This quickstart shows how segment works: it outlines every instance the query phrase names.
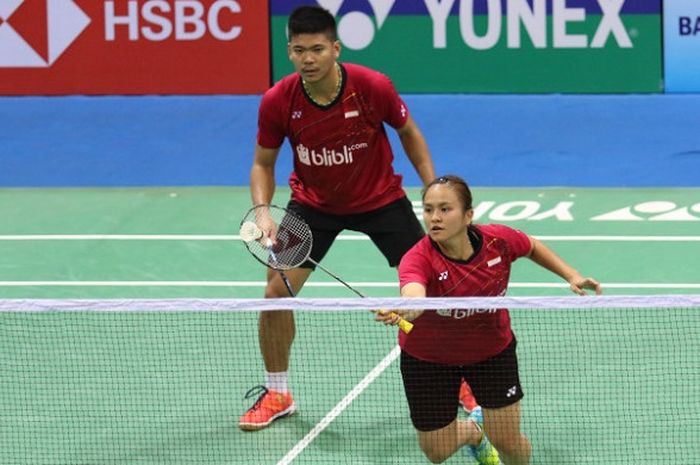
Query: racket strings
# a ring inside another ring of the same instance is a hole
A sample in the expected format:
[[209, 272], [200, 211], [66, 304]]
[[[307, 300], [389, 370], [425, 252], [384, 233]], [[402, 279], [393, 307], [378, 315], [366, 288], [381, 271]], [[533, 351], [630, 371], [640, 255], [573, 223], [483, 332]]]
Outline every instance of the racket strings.
[[240, 224], [253, 223], [261, 230], [268, 228], [273, 228], [272, 240], [264, 232], [259, 239], [245, 242], [245, 246], [253, 256], [264, 264], [276, 270], [288, 270], [297, 267], [306, 261], [310, 254], [313, 241], [311, 231], [307, 224], [292, 213], [282, 208], [271, 205], [260, 205], [251, 209]]
[[[249, 252], [259, 261], [270, 268], [278, 271], [291, 297], [295, 297], [295, 292], [292, 287], [284, 272], [292, 268], [296, 268], [308, 260], [330, 276], [361, 297], [366, 297], [362, 293], [312, 259], [310, 255], [313, 242], [313, 236], [311, 230], [305, 221], [293, 213], [283, 208], [273, 205], [258, 205], [249, 210], [241, 222], [240, 236]], [[399, 326], [403, 332], [408, 333], [412, 330], [412, 324], [406, 320], [400, 319]], [[263, 231], [268, 231], [269, 236]]]

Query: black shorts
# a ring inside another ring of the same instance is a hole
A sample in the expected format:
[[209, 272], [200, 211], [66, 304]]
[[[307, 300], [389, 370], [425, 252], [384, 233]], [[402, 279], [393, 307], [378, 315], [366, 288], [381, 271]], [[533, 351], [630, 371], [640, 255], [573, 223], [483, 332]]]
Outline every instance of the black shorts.
[[[309, 226], [313, 236], [313, 240], [310, 258], [317, 262], [321, 261], [340, 232], [344, 230], [351, 230], [367, 234], [386, 258], [391, 267], [397, 266], [404, 254], [424, 236], [424, 231], [413, 210], [412, 203], [405, 197], [373, 211], [358, 214], [338, 215], [327, 214], [292, 200], [288, 203], [287, 208], [301, 217]], [[313, 263], [307, 261], [299, 267], [314, 269]]]
[[522, 398], [523, 394], [519, 378], [516, 351], [517, 342], [513, 336], [513, 341], [499, 354], [489, 359], [472, 365], [456, 366], [432, 363], [417, 359], [402, 351], [401, 356], [401, 371], [412, 422], [418, 431], [433, 431], [449, 425], [457, 416], [459, 406], [459, 392], [462, 378], [467, 381], [478, 404], [485, 408], [499, 408], [514, 404]]

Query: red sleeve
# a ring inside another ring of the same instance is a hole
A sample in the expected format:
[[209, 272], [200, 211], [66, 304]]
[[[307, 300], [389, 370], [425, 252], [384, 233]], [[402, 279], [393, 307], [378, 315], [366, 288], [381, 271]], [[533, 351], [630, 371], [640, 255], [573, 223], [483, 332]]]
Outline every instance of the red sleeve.
[[267, 148], [277, 148], [281, 146], [285, 138], [286, 134], [282, 121], [282, 112], [280, 110], [283, 106], [276, 86], [264, 93], [259, 107], [258, 118], [258, 128], [257, 141], [258, 145]]
[[506, 241], [509, 246], [509, 249], [511, 253], [510, 262], [514, 261], [518, 258], [526, 256], [530, 253], [532, 246], [529, 236], [523, 232], [505, 225], [497, 224], [492, 225], [494, 233]]
[[397, 92], [393, 84], [389, 78], [383, 74], [378, 73], [374, 83], [377, 105], [381, 114], [382, 120], [391, 126], [396, 129], [403, 127], [408, 119], [409, 113], [406, 105]]
[[418, 283], [424, 285], [427, 289], [431, 267], [430, 261], [415, 247], [406, 253], [400, 262], [398, 269], [400, 285], [401, 288], [408, 283]]

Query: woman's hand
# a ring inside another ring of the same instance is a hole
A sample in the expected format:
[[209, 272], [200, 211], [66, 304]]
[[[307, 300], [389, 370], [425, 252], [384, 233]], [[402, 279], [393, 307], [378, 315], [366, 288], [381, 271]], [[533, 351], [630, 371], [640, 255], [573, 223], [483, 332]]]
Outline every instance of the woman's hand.
[[598, 295], [602, 294], [602, 289], [600, 283], [596, 280], [590, 277], [585, 278], [579, 275], [576, 275], [568, 280], [570, 285], [570, 289], [575, 293], [579, 295], [586, 295], [587, 293], [584, 289], [594, 290], [597, 296]]
[[423, 312], [423, 310], [377, 310], [375, 313], [375, 320], [378, 321], [383, 322], [388, 325], [398, 325], [402, 318], [407, 321], [412, 321], [419, 317]]

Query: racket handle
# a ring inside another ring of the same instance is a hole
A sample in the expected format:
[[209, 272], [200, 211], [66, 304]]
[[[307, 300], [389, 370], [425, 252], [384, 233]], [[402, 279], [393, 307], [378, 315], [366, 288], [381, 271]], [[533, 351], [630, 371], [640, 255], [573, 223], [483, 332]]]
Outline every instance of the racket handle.
[[[409, 334], [413, 328], [414, 325], [410, 322], [400, 317], [398, 324], [399, 327], [404, 333]], [[386, 313], [386, 311], [382, 310], [378, 310], [377, 312], [382, 315]], [[390, 312], [389, 315], [394, 316], [399, 316], [394, 312]]]
[[398, 325], [401, 330], [406, 334], [409, 334], [413, 328], [413, 324], [407, 320], [401, 318], [399, 321]]

